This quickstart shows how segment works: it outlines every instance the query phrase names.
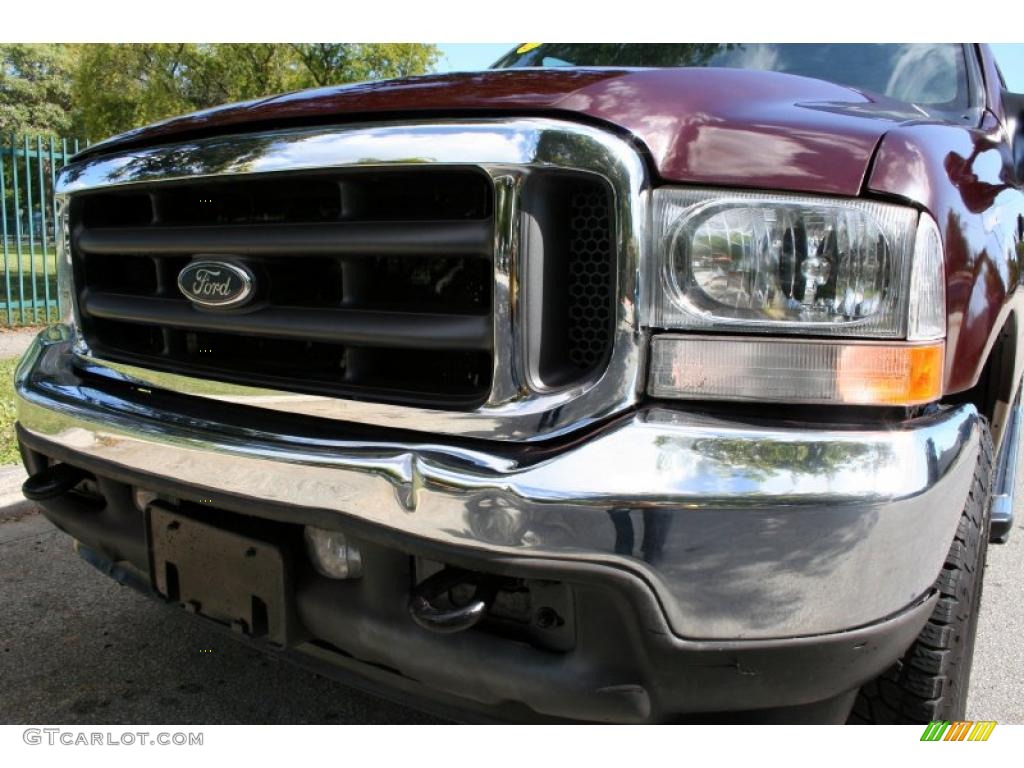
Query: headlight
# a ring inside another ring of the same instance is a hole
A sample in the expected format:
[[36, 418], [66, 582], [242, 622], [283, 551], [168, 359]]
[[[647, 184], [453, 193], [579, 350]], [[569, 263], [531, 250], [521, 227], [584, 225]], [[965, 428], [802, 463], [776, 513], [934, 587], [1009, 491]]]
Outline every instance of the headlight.
[[904, 338], [908, 329], [909, 281], [919, 214], [914, 209], [869, 201], [820, 198], [789, 195], [664, 188], [654, 191], [653, 243], [656, 262], [651, 324], [658, 328], [744, 331], [853, 336], [872, 338]]
[[[784, 194], [661, 188], [653, 196], [653, 267], [649, 293], [649, 324], [657, 335], [660, 330], [743, 334], [748, 338], [715, 341], [715, 337], [653, 336], [650, 392], [656, 396], [719, 399], [905, 404], [928, 402], [940, 396], [946, 317], [941, 236], [932, 218], [911, 208], [865, 200], [821, 198]], [[764, 334], [784, 337], [761, 341]], [[804, 339], [785, 341], [797, 333]], [[819, 341], [805, 337], [834, 337]]]

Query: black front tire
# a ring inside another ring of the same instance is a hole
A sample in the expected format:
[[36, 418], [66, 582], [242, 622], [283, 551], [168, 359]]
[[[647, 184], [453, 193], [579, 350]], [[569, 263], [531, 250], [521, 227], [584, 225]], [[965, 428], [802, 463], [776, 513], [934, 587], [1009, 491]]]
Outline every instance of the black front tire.
[[993, 448], [989, 427], [983, 421], [980, 452], [971, 490], [961, 515], [956, 535], [936, 584], [939, 596], [935, 609], [919, 636], [902, 657], [880, 677], [864, 685], [859, 692], [848, 722], [858, 724], [902, 724], [964, 719], [982, 591], [990, 525], [991, 485], [993, 481]]

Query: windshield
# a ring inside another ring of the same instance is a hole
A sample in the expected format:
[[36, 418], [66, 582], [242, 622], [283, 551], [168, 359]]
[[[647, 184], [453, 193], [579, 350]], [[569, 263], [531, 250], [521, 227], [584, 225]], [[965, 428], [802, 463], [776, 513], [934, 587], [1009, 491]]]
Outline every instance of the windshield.
[[590, 66], [611, 67], [724, 67], [774, 71], [816, 78], [884, 95], [890, 98], [943, 110], [959, 110], [969, 106], [964, 46], [957, 44], [614, 44], [527, 43], [512, 51], [495, 64], [495, 68]]

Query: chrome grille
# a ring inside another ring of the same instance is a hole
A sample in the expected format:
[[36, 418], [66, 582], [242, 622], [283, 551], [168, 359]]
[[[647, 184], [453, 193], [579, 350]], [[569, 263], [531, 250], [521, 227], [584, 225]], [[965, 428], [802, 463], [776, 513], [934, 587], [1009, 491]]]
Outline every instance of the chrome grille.
[[[639, 399], [646, 347], [638, 306], [641, 232], [646, 218], [647, 176], [639, 155], [627, 142], [599, 129], [556, 120], [531, 118], [346, 126], [213, 138], [107, 156], [98, 153], [68, 165], [57, 182], [64, 240], [60, 245], [64, 291], [75, 294], [76, 356], [84, 372], [163, 390], [299, 414], [469, 437], [522, 441], [543, 439], [624, 410]], [[174, 272], [197, 256], [245, 260], [263, 287], [254, 304], [228, 311], [198, 310], [170, 288]], [[486, 205], [474, 207], [465, 191], [482, 178]], [[440, 199], [415, 192], [449, 189]], [[201, 356], [215, 353], [216, 366]]]

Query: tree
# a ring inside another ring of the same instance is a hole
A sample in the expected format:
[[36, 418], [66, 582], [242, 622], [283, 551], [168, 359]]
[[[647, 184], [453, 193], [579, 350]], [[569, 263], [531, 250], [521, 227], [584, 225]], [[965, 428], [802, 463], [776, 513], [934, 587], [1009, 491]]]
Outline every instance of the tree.
[[440, 54], [434, 45], [414, 44], [180, 44], [81, 45], [72, 90], [78, 123], [86, 136], [96, 139], [179, 114], [234, 101], [246, 100], [301, 88], [417, 74], [431, 70]]
[[75, 51], [69, 46], [54, 44], [15, 44], [0, 44], [0, 135], [19, 133], [50, 136], [67, 136], [71, 128], [71, 78]]
[[304, 67], [298, 72], [297, 83], [298, 87], [318, 87], [335, 84], [415, 75], [428, 71], [436, 64], [440, 53], [436, 46], [410, 43], [354, 44], [313, 43], [309, 44], [294, 44], [290, 46]]
[[264, 44], [228, 44], [200, 46], [195, 55], [203, 60], [195, 67], [192, 99], [197, 103], [213, 105], [235, 100], [248, 100], [297, 88], [294, 56], [288, 45]]
[[193, 110], [194, 106], [182, 91], [181, 83], [184, 73], [189, 44], [99, 44], [82, 46], [74, 77], [72, 90], [76, 121], [85, 136], [96, 139], [175, 114]]

